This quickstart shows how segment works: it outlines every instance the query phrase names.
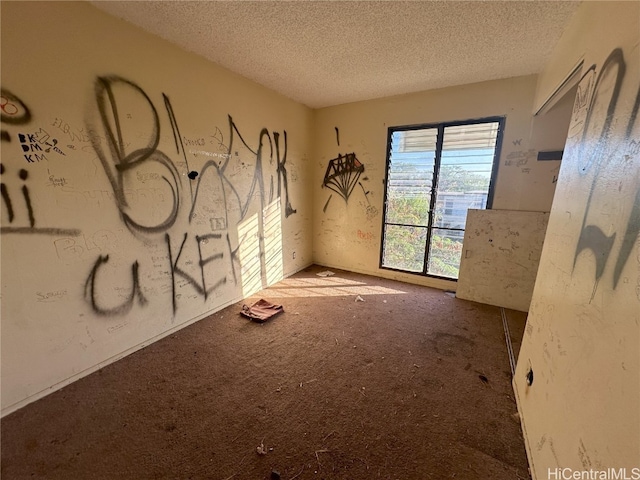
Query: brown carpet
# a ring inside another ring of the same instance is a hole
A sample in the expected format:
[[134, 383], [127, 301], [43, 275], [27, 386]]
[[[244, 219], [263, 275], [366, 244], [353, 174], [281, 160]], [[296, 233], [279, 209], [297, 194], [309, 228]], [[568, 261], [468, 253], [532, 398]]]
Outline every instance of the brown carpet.
[[[454, 298], [442, 291], [335, 270], [336, 276], [321, 278], [315, 274], [326, 269], [316, 265], [243, 302], [249, 304], [261, 297], [284, 306], [285, 312], [261, 325], [240, 316], [242, 301], [1, 419], [1, 479], [176, 479], [255, 480], [275, 478], [291, 479], [456, 479], [509, 480], [529, 478], [520, 426], [511, 416], [516, 412], [500, 309]], [[256, 451], [263, 444], [265, 455]]]

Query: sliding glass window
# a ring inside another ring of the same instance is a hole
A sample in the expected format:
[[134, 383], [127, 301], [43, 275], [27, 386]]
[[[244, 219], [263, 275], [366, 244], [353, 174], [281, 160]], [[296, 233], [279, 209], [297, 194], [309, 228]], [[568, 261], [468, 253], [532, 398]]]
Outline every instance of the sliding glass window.
[[462, 249], [467, 210], [490, 208], [504, 122], [502, 116], [472, 121], [389, 128], [381, 257], [380, 267], [431, 276], [457, 279]]

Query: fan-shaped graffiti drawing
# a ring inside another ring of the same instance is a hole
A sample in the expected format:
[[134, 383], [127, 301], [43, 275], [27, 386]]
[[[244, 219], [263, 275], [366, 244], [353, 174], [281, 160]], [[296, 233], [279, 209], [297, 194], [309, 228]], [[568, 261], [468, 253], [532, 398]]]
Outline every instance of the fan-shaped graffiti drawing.
[[330, 160], [324, 178], [323, 185], [337, 193], [347, 202], [353, 190], [358, 183], [359, 178], [364, 170], [364, 166], [356, 157], [355, 153], [349, 153], [344, 155], [340, 155], [336, 158]]

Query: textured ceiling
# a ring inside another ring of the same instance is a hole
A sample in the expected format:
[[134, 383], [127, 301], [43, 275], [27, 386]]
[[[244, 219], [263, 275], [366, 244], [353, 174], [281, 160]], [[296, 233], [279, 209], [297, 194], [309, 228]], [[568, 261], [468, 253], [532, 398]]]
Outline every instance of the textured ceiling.
[[578, 2], [543, 1], [321, 1], [92, 1], [97, 7], [299, 102], [315, 108], [436, 88], [537, 73], [541, 71], [568, 21], [578, 6]]

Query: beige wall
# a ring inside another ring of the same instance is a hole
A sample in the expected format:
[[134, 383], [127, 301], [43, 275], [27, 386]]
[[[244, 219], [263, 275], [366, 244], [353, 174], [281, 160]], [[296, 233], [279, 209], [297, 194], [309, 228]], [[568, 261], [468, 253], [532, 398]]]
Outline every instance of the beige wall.
[[[102, 13], [86, 2], [2, 2], [2, 186], [2, 293], [2, 409], [3, 415], [93, 370], [233, 302], [312, 263], [310, 158], [313, 111]], [[191, 170], [201, 172], [194, 181], [186, 176]]]
[[[576, 89], [574, 88], [569, 91], [550, 109], [533, 117], [530, 142], [532, 149], [536, 151], [563, 151], [571, 118]], [[550, 212], [560, 170], [561, 160], [544, 160], [537, 163], [538, 173], [533, 180], [531, 186], [535, 192], [536, 210]]]
[[[534, 479], [548, 479], [549, 469], [600, 470], [607, 468], [626, 468], [630, 479], [633, 468], [640, 468], [640, 236], [640, 120], [637, 116], [640, 100], [640, 2], [584, 2], [557, 47], [546, 71], [540, 78], [536, 96], [539, 104], [575, 64], [584, 57], [583, 78], [579, 87], [528, 319], [514, 381], [530, 461]], [[534, 382], [529, 386], [525, 377], [532, 369]]]
[[[537, 78], [530, 76], [480, 83], [327, 108], [317, 111], [315, 126], [316, 161], [313, 165], [314, 191], [314, 260], [323, 265], [438, 287], [455, 289], [455, 283], [378, 269], [379, 261], [388, 127], [470, 119], [493, 116], [506, 116], [506, 123], [493, 207], [499, 209], [530, 211], [548, 211], [554, 189], [540, 190], [540, 183], [552, 185], [553, 175], [547, 162], [536, 162], [537, 151], [532, 143], [532, 107]], [[329, 161], [341, 154], [353, 152], [365, 168], [361, 177], [362, 187], [357, 185], [347, 200], [323, 187], [323, 179]]]

